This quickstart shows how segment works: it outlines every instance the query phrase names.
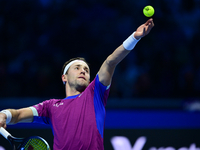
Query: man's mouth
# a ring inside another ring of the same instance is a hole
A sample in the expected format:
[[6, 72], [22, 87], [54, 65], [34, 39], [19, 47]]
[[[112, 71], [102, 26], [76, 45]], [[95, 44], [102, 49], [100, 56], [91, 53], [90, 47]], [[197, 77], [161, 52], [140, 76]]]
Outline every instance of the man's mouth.
[[78, 77], [78, 78], [82, 78], [82, 79], [86, 80], [86, 78], [81, 76], [82, 77]]

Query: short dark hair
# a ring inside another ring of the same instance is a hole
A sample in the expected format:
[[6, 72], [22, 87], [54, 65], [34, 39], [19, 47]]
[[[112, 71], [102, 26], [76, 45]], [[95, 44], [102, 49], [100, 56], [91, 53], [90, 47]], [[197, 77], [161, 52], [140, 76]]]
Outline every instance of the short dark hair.
[[[75, 60], [80, 60], [84, 61], [89, 67], [89, 63], [84, 59], [86, 58], [80, 57], [75, 57], [77, 58], [73, 58], [65, 62], [62, 68], [61, 72], [61, 76], [62, 76], [65, 68], [69, 63]], [[68, 72], [67, 70], [66, 75]]]

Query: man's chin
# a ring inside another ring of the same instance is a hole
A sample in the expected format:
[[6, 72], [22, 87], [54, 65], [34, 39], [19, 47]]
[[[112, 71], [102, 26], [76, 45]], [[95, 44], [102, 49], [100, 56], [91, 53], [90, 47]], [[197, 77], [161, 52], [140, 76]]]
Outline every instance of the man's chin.
[[77, 83], [81, 86], [88, 86], [90, 84], [85, 80], [83, 79], [78, 82]]
[[85, 83], [80, 83], [82, 84], [79, 84], [77, 88], [78, 90], [78, 91], [82, 92], [86, 89], [89, 84]]

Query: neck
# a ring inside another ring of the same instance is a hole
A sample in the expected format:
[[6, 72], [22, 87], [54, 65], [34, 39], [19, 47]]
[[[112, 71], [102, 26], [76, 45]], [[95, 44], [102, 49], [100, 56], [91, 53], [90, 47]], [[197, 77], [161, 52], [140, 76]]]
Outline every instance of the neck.
[[66, 97], [80, 94], [82, 92], [75, 90], [77, 89], [71, 88], [66, 86], [65, 93], [66, 91]]

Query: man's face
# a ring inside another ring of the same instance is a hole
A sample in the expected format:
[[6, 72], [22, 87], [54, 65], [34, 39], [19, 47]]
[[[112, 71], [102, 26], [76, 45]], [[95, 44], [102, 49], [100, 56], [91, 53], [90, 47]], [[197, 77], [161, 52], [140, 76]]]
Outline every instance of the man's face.
[[89, 85], [90, 79], [90, 73], [89, 66], [84, 62], [76, 62], [74, 63], [70, 66], [70, 67], [68, 71], [67, 77], [67, 81], [69, 85], [69, 86], [73, 88], [73, 87], [77, 90], [81, 92], [85, 90], [85, 88]]

